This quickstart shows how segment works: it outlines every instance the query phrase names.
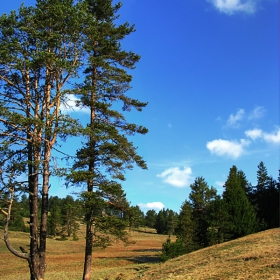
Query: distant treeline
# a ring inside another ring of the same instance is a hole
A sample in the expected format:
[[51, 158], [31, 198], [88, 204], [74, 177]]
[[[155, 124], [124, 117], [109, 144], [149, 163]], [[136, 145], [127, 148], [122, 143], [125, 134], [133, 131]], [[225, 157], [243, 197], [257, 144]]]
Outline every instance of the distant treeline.
[[[171, 210], [164, 209], [157, 214], [154, 219], [154, 226], [158, 233], [173, 234], [177, 236], [176, 242], [172, 243], [170, 237], [163, 245], [163, 252], [162, 259], [166, 260], [170, 258], [202, 248], [234, 239], [253, 233], [267, 229], [279, 227], [279, 193], [280, 177], [276, 180], [267, 174], [267, 170], [263, 162], [259, 163], [257, 171], [257, 185], [255, 186], [248, 182], [243, 171], [234, 166], [230, 170], [222, 195], [218, 195], [216, 190], [208, 185], [203, 177], [199, 177], [195, 179], [194, 183], [190, 185], [191, 191], [189, 195], [189, 199], [182, 204], [179, 215]], [[148, 211], [146, 215], [146, 222], [153, 215], [153, 212]]]
[[[217, 195], [217, 190], [209, 186], [203, 177], [197, 177], [194, 182], [190, 187], [191, 191], [188, 199], [186, 199], [182, 205], [179, 214], [169, 209], [162, 209], [158, 213], [154, 210], [148, 210], [145, 215], [138, 207], [138, 216], [134, 218], [136, 226], [145, 226], [156, 229], [158, 234], [176, 235], [177, 239], [176, 242], [171, 242], [170, 237], [163, 245], [163, 252], [162, 259], [164, 260], [202, 248], [234, 239], [253, 233], [267, 229], [279, 227], [279, 194], [280, 176], [277, 181], [269, 175], [263, 162], [259, 163], [257, 171], [257, 185], [253, 186], [246, 178], [245, 174], [242, 170], [238, 170], [236, 166], [231, 167], [229, 173], [222, 195]], [[137, 206], [134, 213], [137, 213]]]
[[[186, 199], [182, 205], [179, 213], [169, 209], [162, 209], [158, 213], [154, 210], [148, 210], [145, 215], [138, 206], [131, 206], [129, 212], [123, 213], [119, 211], [114, 211], [109, 207], [104, 210], [104, 215], [113, 215], [126, 220], [128, 227], [132, 228], [147, 227], [156, 229], [158, 234], [177, 235], [177, 242], [173, 245], [169, 240], [162, 246], [168, 248], [174, 246], [179, 246], [180, 250], [184, 248], [183, 253], [188, 252], [216, 244], [220, 243], [266, 229], [274, 228], [279, 226], [279, 177], [278, 181], [269, 176], [266, 168], [263, 162], [259, 163], [257, 171], [257, 185], [255, 186], [248, 182], [243, 171], [239, 170], [234, 165], [230, 170], [227, 180], [224, 185], [224, 191], [222, 195], [218, 195], [216, 189], [209, 186], [203, 177], [197, 177], [194, 182], [190, 187], [191, 191], [188, 199]], [[61, 238], [73, 237], [73, 240], [77, 238], [76, 233], [79, 228], [79, 224], [83, 221], [85, 214], [82, 200], [73, 198], [69, 194], [66, 198], [52, 197], [49, 198], [48, 227], [48, 235]], [[29, 218], [29, 204], [27, 196], [24, 194], [19, 199], [15, 199], [12, 211], [10, 226], [10, 230], [17, 230], [28, 231], [28, 228], [24, 222], [24, 218]], [[5, 221], [2, 218], [0, 225], [3, 226]]]

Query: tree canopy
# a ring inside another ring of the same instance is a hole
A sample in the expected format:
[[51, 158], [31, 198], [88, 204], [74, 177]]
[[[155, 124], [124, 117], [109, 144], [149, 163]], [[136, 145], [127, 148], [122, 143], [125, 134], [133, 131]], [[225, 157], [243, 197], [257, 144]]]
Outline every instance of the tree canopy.
[[[69, 136], [78, 136], [85, 140], [85, 144], [78, 148], [73, 167], [66, 178], [70, 184], [86, 186], [86, 191], [81, 190], [81, 196], [86, 212], [86, 220], [88, 224], [84, 279], [90, 279], [90, 264], [93, 239], [101, 246], [108, 244], [108, 232], [123, 240], [125, 224], [123, 220], [118, 219], [117, 211], [122, 212], [129, 208], [119, 180], [124, 180], [124, 170], [133, 168], [134, 163], [145, 170], [146, 164], [135, 148], [129, 137], [136, 134], [147, 134], [146, 127], [127, 122], [121, 111], [141, 110], [148, 104], [129, 97], [125, 94], [129, 89], [132, 76], [130, 72], [141, 57], [131, 51], [122, 50], [121, 41], [134, 31], [134, 26], [127, 23], [116, 25], [121, 3], [113, 4], [111, 0], [36, 0], [36, 7], [20, 7], [18, 11], [14, 11], [9, 14], [3, 14], [0, 18], [0, 100], [1, 182], [3, 186], [3, 194], [7, 193], [7, 203], [9, 211], [2, 210], [6, 217], [5, 237], [6, 245], [12, 253], [27, 260], [29, 264], [31, 279], [44, 279], [46, 263], [46, 241], [48, 220], [50, 176], [67, 175], [52, 155], [54, 150], [59, 153], [59, 143]], [[8, 239], [8, 227], [11, 217], [11, 206], [19, 190], [28, 193], [30, 204], [30, 253], [23, 253], [14, 249]], [[90, 111], [88, 123], [84, 126], [76, 119], [72, 118], [63, 108], [69, 106], [69, 100], [77, 100], [76, 106], [85, 107]], [[52, 210], [50, 227], [55, 235], [57, 227], [55, 222], [61, 209]], [[96, 234], [103, 231], [103, 235]]]

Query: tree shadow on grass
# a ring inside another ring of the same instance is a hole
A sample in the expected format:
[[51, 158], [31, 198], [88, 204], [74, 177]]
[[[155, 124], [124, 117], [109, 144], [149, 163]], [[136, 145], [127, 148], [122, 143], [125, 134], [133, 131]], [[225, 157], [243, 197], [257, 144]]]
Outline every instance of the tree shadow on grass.
[[[109, 259], [124, 260], [128, 261], [134, 264], [149, 263], [158, 263], [162, 260], [160, 260], [160, 256], [156, 255], [139, 255], [141, 256], [131, 257], [110, 257]], [[107, 257], [96, 257], [96, 259], [107, 259], [109, 258]]]
[[134, 258], [129, 258], [129, 260], [131, 260], [135, 263], [159, 263], [161, 261], [160, 256], [138, 256]]

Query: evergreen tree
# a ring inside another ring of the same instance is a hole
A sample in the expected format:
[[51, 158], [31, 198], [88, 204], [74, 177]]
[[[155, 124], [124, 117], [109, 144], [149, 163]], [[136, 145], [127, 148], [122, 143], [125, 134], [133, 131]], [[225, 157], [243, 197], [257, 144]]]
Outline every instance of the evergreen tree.
[[275, 228], [279, 227], [280, 223], [279, 214], [279, 204], [280, 198], [279, 187], [279, 183], [271, 177], [270, 177], [268, 190], [267, 191], [267, 206], [264, 210], [265, 214], [264, 218], [266, 222], [268, 228]]
[[62, 201], [62, 211], [61, 209], [62, 215], [62, 222], [63, 232], [66, 232], [66, 235], [69, 237], [73, 236], [73, 239], [77, 239], [76, 233], [79, 228], [79, 225], [78, 220], [79, 222], [81, 208], [77, 199], [76, 201], [69, 195], [67, 195]]
[[168, 209], [161, 209], [156, 217], [155, 228], [158, 234], [164, 234], [173, 235], [175, 232], [175, 228], [177, 227], [178, 219], [178, 214], [172, 210]]
[[[9, 226], [10, 230], [17, 231], [23, 231], [23, 232], [28, 230], [24, 222], [23, 217], [21, 206], [21, 204], [18, 200], [15, 196], [12, 202], [13, 204], [10, 214]], [[4, 212], [5, 210], [3, 209], [7, 209], [7, 202], [9, 202], [10, 201], [8, 193], [0, 193], [0, 211], [2, 208]], [[4, 216], [0, 216], [0, 218], [4, 218], [0, 220], [0, 224], [4, 229], [6, 220], [5, 219]]]
[[239, 182], [240, 182], [240, 185], [244, 190], [247, 197], [250, 201], [250, 203], [252, 198], [253, 192], [253, 188], [251, 184], [247, 181], [245, 173], [241, 170], [238, 170], [237, 174]]
[[[52, 162], [51, 153], [56, 144], [59, 137], [65, 139], [68, 134], [76, 134], [77, 122], [61, 112], [61, 105], [67, 94], [71, 92], [70, 79], [74, 77], [81, 62], [80, 42], [78, 18], [77, 12], [79, 11], [72, 0], [37, 0], [36, 7], [21, 7], [17, 12], [13, 11], [9, 14], [3, 14], [0, 18], [0, 102], [1, 164], [4, 173], [2, 177], [7, 182], [11, 179], [9, 166], [17, 167], [18, 173], [12, 183], [14, 192], [25, 191], [29, 194], [29, 218], [30, 236], [29, 253], [17, 251], [13, 247], [8, 237], [8, 227], [10, 220], [10, 209], [6, 212], [7, 216], [4, 237], [7, 248], [15, 255], [28, 261], [31, 276], [31, 280], [44, 279], [46, 263], [46, 243], [48, 208], [49, 179], [51, 174], [55, 174], [56, 169]], [[22, 173], [26, 175], [27, 181], [18, 179]], [[13, 193], [11, 194], [9, 202], [13, 201]], [[11, 208], [11, 202], [7, 208]]]
[[263, 161], [261, 161], [258, 166], [257, 175], [257, 185], [256, 187], [257, 191], [262, 192], [266, 189], [268, 189], [269, 185], [269, 179], [270, 179], [268, 175], [267, 169]]
[[29, 202], [28, 198], [26, 194], [24, 194], [21, 196], [20, 203], [21, 207], [21, 211], [22, 217], [29, 217]]
[[62, 223], [62, 219], [61, 208], [56, 204], [52, 206], [49, 212], [48, 227], [48, 234], [53, 236], [54, 237], [61, 234], [62, 228], [61, 230]]
[[192, 214], [193, 210], [190, 202], [186, 200], [182, 205], [180, 209], [180, 211], [178, 219], [178, 223], [177, 227], [175, 231], [177, 238], [178, 239], [182, 240], [186, 249], [186, 252], [190, 252], [195, 250], [196, 248], [194, 241], [194, 235], [195, 225], [192, 219]]
[[225, 184], [225, 189], [223, 195], [223, 199], [225, 203], [228, 217], [226, 232], [226, 234], [230, 235], [232, 239], [247, 235], [251, 233], [256, 232], [258, 226], [255, 211], [253, 207], [250, 203], [247, 197], [244, 189], [242, 185], [243, 181], [244, 180], [240, 180], [239, 173], [235, 165], [230, 170], [228, 178]]
[[260, 222], [261, 229], [266, 229], [280, 226], [279, 225], [279, 190], [276, 182], [272, 177], [268, 176], [267, 169], [262, 161], [258, 164], [257, 177], [257, 184], [254, 191], [253, 198], [253, 202], [257, 212], [257, 216]]
[[175, 234], [175, 230], [177, 226], [178, 222], [178, 214], [172, 210], [167, 209], [166, 214], [166, 231], [165, 229], [166, 234], [171, 235]]
[[228, 223], [229, 219], [226, 207], [226, 204], [224, 200], [219, 196], [217, 196], [212, 202], [211, 200], [209, 212], [210, 214], [208, 218], [208, 222], [209, 226], [207, 234], [208, 236], [209, 245], [219, 244], [226, 241], [230, 240], [231, 236], [227, 234], [227, 230], [229, 227]]
[[167, 222], [166, 211], [167, 210], [163, 209], [159, 211], [157, 215], [155, 224], [155, 228], [158, 234], [165, 234], [166, 232], [166, 228], [167, 228], [166, 224]]
[[153, 210], [149, 210], [146, 212], [145, 219], [145, 226], [149, 227], [150, 228], [155, 228], [156, 219], [157, 215], [156, 211], [152, 209]]
[[208, 246], [208, 237], [207, 233], [209, 225], [208, 223], [209, 217], [210, 202], [216, 197], [216, 191], [213, 187], [209, 188], [206, 181], [203, 177], [197, 177], [194, 182], [194, 183], [190, 185], [191, 191], [189, 196], [190, 202], [192, 209], [192, 220], [194, 224], [194, 232], [193, 241], [197, 244], [197, 248], [202, 248]]
[[[128, 97], [124, 94], [130, 87], [132, 77], [127, 71], [134, 68], [140, 57], [132, 52], [122, 50], [121, 41], [135, 29], [127, 23], [118, 26], [114, 23], [118, 18], [117, 12], [121, 8], [121, 3], [114, 4], [109, 0], [36, 0], [36, 7], [21, 7], [18, 12], [2, 15], [0, 19], [0, 127], [1, 139], [0, 156], [2, 169], [1, 178], [5, 190], [11, 190], [7, 199], [8, 211], [1, 207], [1, 211], [6, 217], [4, 239], [7, 247], [13, 254], [28, 261], [31, 276], [31, 280], [44, 279], [46, 263], [46, 243], [47, 231], [49, 180], [50, 176], [62, 173], [52, 161], [52, 150], [57, 147], [58, 138], [65, 140], [68, 135], [75, 135], [79, 132], [85, 140], [85, 145], [77, 151], [77, 158], [73, 166], [72, 174], [68, 176], [69, 183], [86, 185], [86, 192], [80, 193], [85, 209], [87, 225], [85, 258], [84, 279], [90, 279], [91, 256], [93, 243], [104, 246], [109, 244], [107, 237], [109, 232], [118, 238], [125, 240], [125, 221], [113, 212], [129, 211], [129, 207], [121, 186], [116, 180], [124, 180], [124, 170], [133, 168], [135, 163], [142, 168], [147, 168], [144, 160], [137, 154], [136, 148], [127, 138], [137, 133], [146, 134], [147, 128], [129, 123], [119, 109], [122, 102], [122, 110], [129, 111], [134, 108], [139, 111], [148, 104]], [[14, 199], [14, 192], [26, 191], [29, 196], [30, 253], [21, 252], [14, 249], [8, 238], [8, 227], [11, 217], [11, 206]], [[74, 93], [79, 99], [76, 106], [87, 107], [90, 111], [90, 118], [87, 126], [81, 129], [78, 122], [61, 111], [62, 107]], [[26, 174], [28, 182], [19, 180], [21, 174]], [[74, 80], [78, 75], [80, 80]]]
[[171, 240], [170, 236], [169, 236], [166, 241], [166, 242], [162, 244], [162, 252], [161, 259], [162, 261], [166, 261], [169, 259], [177, 257], [186, 253], [187, 253], [186, 249], [182, 240], [183, 239], [177, 238], [178, 239], [174, 242], [171, 242]]
[[129, 212], [129, 225], [131, 229], [139, 228], [140, 226], [144, 226], [145, 221], [144, 220], [145, 217], [143, 212], [140, 210], [139, 206], [131, 206]]
[[[86, 62], [83, 69], [85, 76], [84, 81], [78, 85], [76, 92], [80, 99], [79, 105], [88, 108], [90, 112], [89, 124], [83, 129], [83, 135], [86, 140], [82, 148], [78, 150], [72, 172], [68, 177], [69, 183], [85, 185], [86, 189], [82, 196], [86, 209], [86, 247], [83, 279], [90, 279], [92, 256], [92, 247], [97, 240], [104, 241], [103, 246], [109, 244], [108, 235], [109, 229], [105, 230], [105, 226], [114, 223], [119, 225], [111, 228], [111, 235], [125, 240], [125, 226], [124, 221], [111, 215], [102, 215], [102, 209], [109, 205], [123, 211], [130, 211], [121, 185], [114, 180], [124, 180], [124, 170], [132, 169], [134, 164], [147, 169], [145, 161], [136, 153], [136, 148], [128, 138], [133, 135], [147, 133], [147, 128], [127, 122], [121, 110], [128, 112], [132, 109], [139, 111], [148, 104], [131, 98], [124, 94], [130, 89], [132, 77], [127, 71], [133, 69], [141, 57], [130, 51], [122, 50], [121, 41], [127, 36], [135, 31], [134, 26], [126, 22], [117, 26], [115, 22], [118, 18], [118, 12], [122, 3], [113, 4], [111, 0], [82, 0], [81, 5], [81, 14], [82, 30], [80, 34], [83, 41], [84, 58]], [[98, 235], [98, 229], [106, 232], [106, 236]], [[111, 221], [105, 223], [106, 219]]]

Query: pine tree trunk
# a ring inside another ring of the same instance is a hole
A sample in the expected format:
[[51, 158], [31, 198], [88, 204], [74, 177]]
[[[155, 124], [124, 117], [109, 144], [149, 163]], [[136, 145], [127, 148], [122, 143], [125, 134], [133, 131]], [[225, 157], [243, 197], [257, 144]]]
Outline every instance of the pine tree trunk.
[[33, 280], [40, 280], [44, 279], [45, 265], [45, 252], [40, 252], [39, 248], [38, 247], [38, 213], [38, 182], [35, 177], [35, 179], [33, 182], [33, 193], [30, 194], [30, 260], [29, 264], [30, 272], [30, 279]]
[[86, 243], [85, 254], [84, 267], [83, 280], [90, 280], [91, 274], [92, 255], [93, 235], [92, 230], [92, 226], [90, 221], [88, 221], [86, 231]]
[[[30, 280], [43, 280], [45, 272], [45, 251], [40, 251], [38, 244], [39, 237], [38, 228], [38, 184], [39, 186], [38, 177], [38, 168], [36, 164], [34, 164], [35, 166], [30, 167], [34, 172], [29, 176], [30, 204], [30, 259], [29, 263], [30, 273]], [[40, 235], [40, 240], [42, 240], [41, 233]], [[35, 158], [39, 157], [38, 153]]]
[[43, 280], [45, 279], [44, 274], [45, 276], [45, 264], [43, 264], [43, 263], [40, 256], [37, 254], [35, 259], [33, 259], [32, 263], [29, 264], [30, 272], [30, 280]]
[[[84, 269], [83, 280], [90, 280], [91, 274], [92, 255], [93, 237], [94, 233], [93, 232], [93, 227], [92, 223], [93, 215], [93, 210], [91, 205], [91, 208], [88, 213], [86, 217], [87, 224], [86, 237], [86, 245], [85, 252]], [[96, 78], [96, 74], [97, 70], [96, 67], [93, 67], [92, 76], [92, 85], [93, 89], [91, 93], [91, 110], [90, 123], [92, 132], [94, 132], [95, 112], [95, 94]], [[93, 153], [91, 156], [90, 154], [89, 165], [89, 170], [93, 175], [94, 173], [95, 159]], [[90, 135], [90, 142], [91, 150], [94, 151], [95, 149], [95, 141], [94, 136]], [[88, 192], [93, 192], [93, 179], [91, 178], [88, 182]]]

